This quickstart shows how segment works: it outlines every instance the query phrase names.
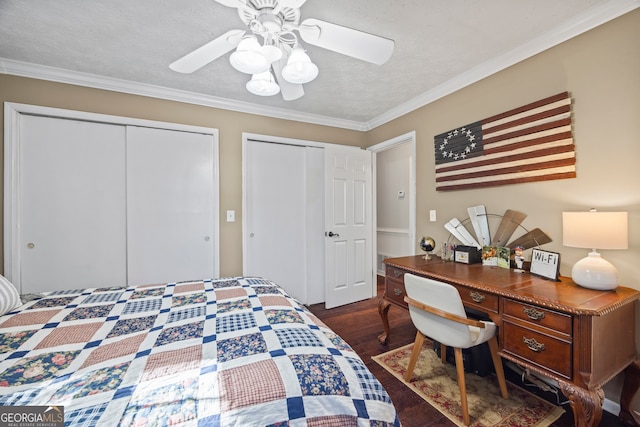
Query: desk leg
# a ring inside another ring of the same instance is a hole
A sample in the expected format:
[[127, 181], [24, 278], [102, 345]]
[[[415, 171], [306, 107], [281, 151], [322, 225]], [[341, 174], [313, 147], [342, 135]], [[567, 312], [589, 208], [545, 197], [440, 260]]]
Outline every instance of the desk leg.
[[624, 370], [625, 376], [621, 394], [619, 419], [626, 425], [631, 426], [640, 426], [640, 421], [632, 413], [630, 408], [632, 401], [640, 386], [640, 362], [633, 362]]
[[385, 297], [380, 299], [378, 308], [379, 314], [382, 320], [383, 324], [384, 330], [383, 334], [379, 335], [378, 338], [379, 342], [384, 345], [388, 344], [390, 333], [390, 329], [388, 317], [388, 312], [391, 304], [387, 301]]
[[604, 392], [602, 388], [598, 387], [593, 390], [589, 390], [581, 388], [569, 383], [559, 382], [563, 394], [568, 398], [573, 411], [575, 427], [594, 427], [599, 425], [602, 417], [602, 405], [604, 401]]

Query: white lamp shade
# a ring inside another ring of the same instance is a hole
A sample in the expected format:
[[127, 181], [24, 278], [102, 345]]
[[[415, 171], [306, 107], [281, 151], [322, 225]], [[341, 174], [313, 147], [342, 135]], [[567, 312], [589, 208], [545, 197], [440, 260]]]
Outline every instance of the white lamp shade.
[[312, 63], [309, 57], [301, 47], [295, 47], [292, 51], [287, 62], [287, 64], [282, 70], [282, 75], [284, 79], [291, 83], [298, 84], [308, 83], [317, 77], [318, 73], [318, 67]]
[[258, 74], [267, 71], [270, 66], [270, 62], [265, 56], [260, 45], [255, 37], [256, 36], [249, 36], [242, 39], [238, 45], [235, 52], [230, 55], [230, 62], [233, 67], [239, 71], [249, 74]]
[[626, 249], [628, 245], [628, 237], [627, 212], [591, 212], [563, 212], [563, 245], [571, 247], [586, 248], [592, 249], [588, 256], [577, 262], [572, 269], [572, 279], [580, 286], [591, 289], [604, 290], [612, 290], [618, 286], [619, 282], [616, 268], [609, 262], [603, 259], [596, 249]]
[[628, 245], [628, 216], [627, 212], [563, 212], [563, 245], [571, 247], [597, 249], [627, 249]]
[[247, 82], [246, 87], [248, 91], [256, 95], [263, 96], [271, 96], [276, 94], [280, 92], [280, 87], [275, 81], [271, 72], [269, 71], [257, 74], [254, 74], [249, 82]]

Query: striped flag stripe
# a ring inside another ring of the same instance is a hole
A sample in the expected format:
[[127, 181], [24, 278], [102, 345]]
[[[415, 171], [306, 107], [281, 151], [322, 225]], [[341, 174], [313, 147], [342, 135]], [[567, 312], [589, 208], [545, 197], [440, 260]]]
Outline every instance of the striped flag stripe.
[[[494, 179], [497, 177], [503, 177], [516, 171], [520, 173], [535, 171], [542, 171], [545, 169], [551, 169], [561, 167], [571, 167], [574, 163], [572, 157], [554, 156], [549, 156], [538, 162], [520, 162], [520, 164], [515, 163], [504, 167], [503, 168], [493, 169], [487, 172], [481, 171], [464, 173], [451, 178], [451, 180], [458, 182], [468, 179], [487, 180], [490, 178]], [[442, 185], [448, 182], [448, 178], [442, 178], [438, 181], [438, 185]]]
[[571, 125], [571, 120], [570, 113], [566, 113], [560, 115], [520, 125], [515, 125], [507, 129], [500, 131], [495, 131], [486, 126], [482, 126], [483, 139], [484, 145], [489, 144], [493, 141], [507, 138], [511, 135], [532, 133], [544, 129], [553, 129], [558, 127], [569, 126]]
[[524, 112], [529, 112], [536, 109], [556, 102], [562, 100], [566, 99], [570, 99], [568, 92], [564, 92], [517, 108], [516, 108], [500, 114], [498, 114], [484, 120], [482, 121], [487, 123], [492, 122], [498, 121], [503, 119], [508, 118], [518, 117], [518, 115]]
[[545, 119], [552, 120], [561, 116], [566, 117], [570, 116], [571, 99], [565, 99], [567, 100], [557, 101], [551, 104], [539, 107], [532, 110], [504, 118], [496, 120], [487, 119], [483, 121], [484, 125], [488, 132], [492, 132], [522, 124], [530, 123], [538, 121], [543, 122]]
[[530, 182], [564, 179], [575, 178], [576, 176], [575, 171], [570, 167], [549, 171], [538, 171], [538, 174], [528, 173], [524, 173], [516, 177], [510, 175], [503, 177], [489, 177], [485, 180], [479, 179], [474, 179], [466, 181], [462, 181], [446, 186], [436, 186], [436, 191], [443, 191], [468, 189], [515, 184]]
[[[510, 156], [501, 164], [500, 168], [511, 167], [535, 163], [542, 163], [548, 160], [569, 159], [575, 163], [575, 154], [570, 146], [555, 146], [545, 150], [541, 150], [534, 152], [524, 152], [520, 154], [515, 154]], [[436, 179], [437, 182], [450, 181], [468, 174], [475, 174], [482, 173], [490, 175], [497, 169], [493, 166], [495, 162], [489, 161], [478, 162], [471, 167], [460, 169], [452, 169], [442, 172]]]
[[549, 133], [555, 133], [561, 130], [559, 128], [571, 129], [571, 118], [566, 118], [561, 120], [519, 128], [510, 132], [497, 135], [488, 134], [483, 137], [483, 144], [487, 146], [499, 141], [508, 140], [518, 137], [532, 134], [540, 132], [549, 131]]
[[[523, 182], [571, 178], [575, 177], [575, 148], [572, 136], [571, 99], [565, 92], [492, 117], [436, 137], [436, 189], [440, 191], [501, 185]], [[471, 145], [471, 139], [478, 137], [478, 144]], [[469, 131], [474, 132], [471, 137]]]
[[544, 139], [550, 140], [561, 139], [571, 139], [572, 134], [571, 129], [571, 124], [551, 128], [553, 129], [538, 129], [537, 132], [532, 132], [522, 135], [512, 135], [508, 138], [503, 138], [486, 143], [488, 146], [487, 150], [492, 150], [501, 147], [509, 146], [511, 144], [515, 144], [530, 143], [537, 140]]
[[[507, 169], [496, 171], [497, 173], [490, 175], [476, 176], [476, 174], [470, 174], [462, 179], [456, 180], [456, 185], [466, 182], [487, 182], [495, 180], [497, 178], [507, 178], [511, 177], [511, 172]], [[563, 172], [567, 173], [571, 172], [571, 165], [565, 165], [561, 162], [550, 162], [544, 165], [545, 168], [554, 169], [554, 172]], [[545, 172], [547, 172], [540, 168], [532, 167], [525, 170], [519, 177], [532, 176], [539, 176]]]

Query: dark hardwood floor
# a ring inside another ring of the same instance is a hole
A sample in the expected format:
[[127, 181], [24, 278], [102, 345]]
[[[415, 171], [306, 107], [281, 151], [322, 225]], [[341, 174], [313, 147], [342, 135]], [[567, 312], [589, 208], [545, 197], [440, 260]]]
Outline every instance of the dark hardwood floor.
[[[415, 337], [416, 330], [411, 321], [408, 312], [392, 306], [389, 311], [389, 318], [391, 329], [390, 343], [385, 346], [379, 343], [377, 337], [382, 331], [382, 323], [378, 313], [378, 302], [383, 293], [383, 285], [378, 281], [378, 297], [328, 310], [324, 308], [324, 304], [311, 305], [309, 310], [349, 343], [387, 390], [397, 410], [403, 427], [450, 427], [455, 425], [443, 415], [371, 359], [372, 356], [412, 343]], [[568, 404], [564, 404], [565, 413], [551, 427], [570, 427], [574, 425], [572, 410]], [[605, 411], [600, 426], [607, 427], [621, 427], [625, 425], [619, 421], [617, 417]], [[518, 375], [512, 375], [507, 378], [515, 384], [519, 383]], [[542, 395], [555, 404], [557, 401], [555, 395]], [[562, 402], [567, 400], [560, 396]]]

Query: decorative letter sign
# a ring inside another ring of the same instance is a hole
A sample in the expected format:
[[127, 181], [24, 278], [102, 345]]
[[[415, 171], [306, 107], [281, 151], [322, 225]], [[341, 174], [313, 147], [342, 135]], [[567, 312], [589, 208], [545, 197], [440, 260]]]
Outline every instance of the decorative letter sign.
[[530, 272], [537, 275], [557, 281], [560, 261], [560, 256], [558, 253], [545, 251], [538, 249], [533, 249], [531, 263]]

